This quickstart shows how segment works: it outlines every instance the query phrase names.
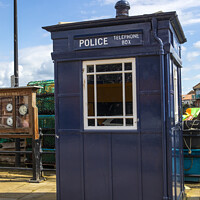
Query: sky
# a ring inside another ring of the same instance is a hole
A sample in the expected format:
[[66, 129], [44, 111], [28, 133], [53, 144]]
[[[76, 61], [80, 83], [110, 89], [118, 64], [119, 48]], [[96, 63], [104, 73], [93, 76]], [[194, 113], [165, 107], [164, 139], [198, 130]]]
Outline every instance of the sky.
[[[32, 81], [53, 79], [53, 63], [51, 59], [52, 45], [51, 35], [40, 27], [54, 25], [60, 22], [74, 22], [99, 19], [111, 18], [115, 18], [115, 11], [114, 7], [117, 0], [33, 0], [18, 0], [18, 20], [19, 66], [19, 82], [21, 87]], [[200, 6], [200, 0], [144, 0], [129, 0], [131, 7], [130, 12], [130, 16], [146, 14], [149, 14], [160, 11], [167, 12], [172, 11], [176, 11], [177, 13], [188, 42], [182, 45], [182, 59], [183, 63], [182, 76], [182, 93], [187, 94], [196, 84], [200, 82]], [[0, 87], [10, 87], [10, 76], [14, 74], [14, 48], [13, 33], [14, 29], [13, 10], [13, 4], [14, 0], [0, 0], [0, 73]]]

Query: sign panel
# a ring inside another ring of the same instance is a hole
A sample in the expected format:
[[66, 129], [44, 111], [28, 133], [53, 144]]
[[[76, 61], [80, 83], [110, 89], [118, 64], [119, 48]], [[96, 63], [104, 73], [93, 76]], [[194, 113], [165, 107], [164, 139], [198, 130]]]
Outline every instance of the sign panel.
[[11, 87], [15, 87], [15, 75], [11, 75]]
[[86, 49], [101, 48], [114, 47], [127, 46], [142, 45], [143, 43], [143, 41], [142, 32], [136, 32], [132, 31], [134, 32], [128, 32], [112, 33], [100, 35], [76, 36], [74, 39], [74, 45], [76, 50]]

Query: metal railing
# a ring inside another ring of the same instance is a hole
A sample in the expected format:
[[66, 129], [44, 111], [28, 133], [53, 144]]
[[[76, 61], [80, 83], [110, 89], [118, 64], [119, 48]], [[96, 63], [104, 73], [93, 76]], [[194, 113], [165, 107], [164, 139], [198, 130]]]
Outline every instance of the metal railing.
[[32, 139], [32, 151], [0, 151], [0, 155], [3, 154], [13, 154], [17, 155], [22, 154], [31, 154], [32, 156], [32, 168], [28, 167], [20, 167], [17, 165], [14, 167], [0, 167], [0, 169], [11, 170], [29, 170], [33, 172], [33, 176], [30, 180], [30, 182], [37, 183], [41, 182], [45, 178], [42, 176], [42, 172], [45, 171], [54, 171], [57, 169], [51, 169], [43, 168], [42, 157], [43, 154], [55, 154], [55, 152], [44, 152], [42, 149], [41, 145], [42, 137], [49, 136], [54, 136], [55, 138], [55, 134], [45, 134], [45, 136], [42, 132], [42, 129], [40, 129], [39, 134], [40, 134], [39, 139], [35, 140]]

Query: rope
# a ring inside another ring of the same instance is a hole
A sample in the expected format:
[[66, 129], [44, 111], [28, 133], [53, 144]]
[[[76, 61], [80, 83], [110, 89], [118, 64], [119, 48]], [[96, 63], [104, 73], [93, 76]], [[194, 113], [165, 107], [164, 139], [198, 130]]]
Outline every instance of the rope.
[[191, 158], [191, 163], [190, 167], [186, 169], [184, 167], [184, 171], [188, 171], [191, 170], [191, 169], [193, 165], [193, 158]]

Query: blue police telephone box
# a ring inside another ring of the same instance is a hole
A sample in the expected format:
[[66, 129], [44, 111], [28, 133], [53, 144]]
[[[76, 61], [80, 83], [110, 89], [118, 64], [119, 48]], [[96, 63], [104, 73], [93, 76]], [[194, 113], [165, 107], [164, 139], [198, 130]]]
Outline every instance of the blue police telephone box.
[[61, 24], [45, 27], [46, 30], [51, 32], [53, 43], [52, 59], [54, 60], [55, 72], [56, 127], [57, 178], [57, 200], [158, 200], [165, 199], [179, 200], [184, 199], [183, 164], [181, 118], [181, 70], [182, 66], [180, 45], [187, 41], [179, 21], [176, 12], [166, 12], [137, 16], [128, 16], [129, 3], [122, 0], [116, 4], [117, 18]]

